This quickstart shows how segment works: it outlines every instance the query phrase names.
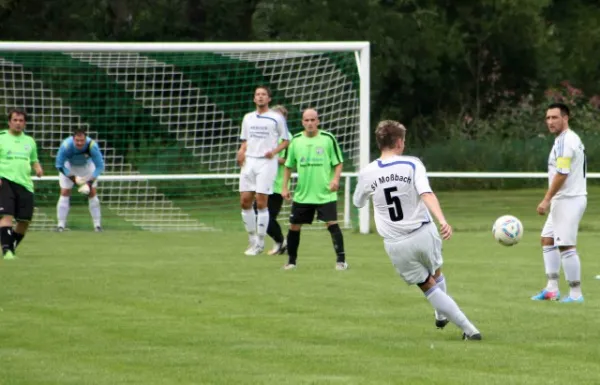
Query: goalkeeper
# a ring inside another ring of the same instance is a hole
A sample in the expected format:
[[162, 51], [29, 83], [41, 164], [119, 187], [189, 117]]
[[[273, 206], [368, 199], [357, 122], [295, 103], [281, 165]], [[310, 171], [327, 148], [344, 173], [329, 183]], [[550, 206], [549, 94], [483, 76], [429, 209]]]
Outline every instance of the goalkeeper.
[[59, 233], [65, 230], [70, 206], [70, 199], [71, 191], [74, 185], [78, 185], [78, 192], [88, 196], [89, 208], [95, 232], [102, 232], [100, 202], [97, 196], [97, 179], [104, 170], [104, 162], [102, 154], [97, 142], [91, 139], [83, 129], [76, 129], [72, 135], [64, 140], [58, 152], [56, 159], [56, 167], [59, 173], [60, 196], [57, 205], [57, 212], [58, 224], [56, 229]]

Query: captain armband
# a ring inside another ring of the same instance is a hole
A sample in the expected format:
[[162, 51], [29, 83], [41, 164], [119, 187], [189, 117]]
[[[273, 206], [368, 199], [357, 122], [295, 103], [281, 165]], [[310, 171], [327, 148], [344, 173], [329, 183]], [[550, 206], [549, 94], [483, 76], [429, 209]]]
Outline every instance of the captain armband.
[[557, 160], [556, 167], [559, 169], [570, 169], [571, 165], [571, 158], [562, 157], [558, 157]]

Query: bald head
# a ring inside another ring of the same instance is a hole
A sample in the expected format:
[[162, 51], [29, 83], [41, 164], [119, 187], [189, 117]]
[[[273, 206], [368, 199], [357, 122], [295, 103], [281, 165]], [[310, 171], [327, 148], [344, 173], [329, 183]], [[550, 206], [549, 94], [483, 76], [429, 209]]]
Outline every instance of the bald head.
[[309, 136], [315, 136], [318, 131], [319, 121], [318, 114], [316, 110], [312, 108], [308, 108], [303, 111], [302, 116], [302, 124], [305, 130], [305, 133]]

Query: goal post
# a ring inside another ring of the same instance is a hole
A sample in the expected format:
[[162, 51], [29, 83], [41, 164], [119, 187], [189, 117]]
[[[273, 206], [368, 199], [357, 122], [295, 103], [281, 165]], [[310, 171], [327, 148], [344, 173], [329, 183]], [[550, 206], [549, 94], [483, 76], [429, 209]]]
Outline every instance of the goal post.
[[[313, 107], [319, 111], [323, 128], [337, 137], [345, 157], [344, 174], [353, 173], [370, 162], [370, 51], [369, 42], [195, 43], [0, 42], [0, 113], [17, 106], [23, 108], [29, 113], [27, 131], [37, 142], [41, 160], [49, 176], [37, 183], [38, 195], [37, 218], [48, 218], [48, 227], [54, 217], [58, 187], [55, 180], [54, 158], [62, 140], [77, 128], [83, 128], [99, 143], [105, 155], [106, 171], [99, 186], [99, 196], [108, 215], [135, 224], [135, 228], [156, 230], [202, 230], [214, 228], [203, 221], [202, 210], [211, 211], [217, 194], [231, 203], [230, 211], [240, 215], [236, 201], [238, 168], [235, 162], [235, 153], [239, 145], [239, 129], [243, 115], [254, 108], [252, 101], [253, 90], [258, 85], [268, 85], [273, 91], [272, 104], [284, 104], [290, 112], [289, 125], [293, 133], [301, 130], [300, 113], [304, 108]], [[361, 209], [357, 219], [347, 197], [353, 178], [347, 177], [340, 195], [340, 222], [357, 226], [364, 233], [369, 232], [369, 208]], [[178, 179], [177, 175], [199, 175], [207, 178]], [[142, 175], [156, 175], [162, 178], [138, 178]], [[183, 187], [177, 191], [177, 182]]]

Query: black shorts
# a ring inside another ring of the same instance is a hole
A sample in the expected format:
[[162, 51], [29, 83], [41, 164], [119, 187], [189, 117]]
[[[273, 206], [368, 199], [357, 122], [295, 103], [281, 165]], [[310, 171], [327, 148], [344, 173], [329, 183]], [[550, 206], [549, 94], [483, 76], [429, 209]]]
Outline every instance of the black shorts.
[[1, 178], [0, 191], [0, 216], [9, 215], [13, 216], [18, 221], [31, 221], [34, 209], [34, 194], [21, 185], [13, 182], [4, 178]]
[[291, 210], [290, 219], [290, 224], [312, 224], [316, 211], [318, 220], [325, 222], [330, 222], [337, 221], [337, 200], [322, 204], [310, 204], [293, 202]]

